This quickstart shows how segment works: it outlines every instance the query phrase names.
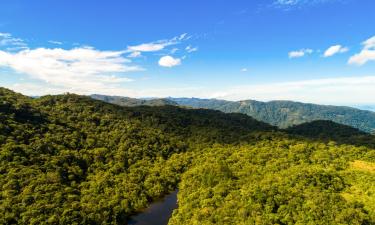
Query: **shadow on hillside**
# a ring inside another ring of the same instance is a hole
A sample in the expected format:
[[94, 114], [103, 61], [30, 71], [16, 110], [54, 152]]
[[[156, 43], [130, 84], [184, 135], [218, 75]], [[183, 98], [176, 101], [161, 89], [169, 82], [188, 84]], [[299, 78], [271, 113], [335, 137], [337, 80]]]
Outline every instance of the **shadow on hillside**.
[[340, 124], [331, 121], [319, 120], [294, 126], [286, 129], [280, 130], [288, 134], [304, 137], [315, 141], [328, 142], [333, 141], [339, 144], [347, 144], [357, 146], [363, 146], [371, 148], [375, 148], [375, 136], [352, 127]]

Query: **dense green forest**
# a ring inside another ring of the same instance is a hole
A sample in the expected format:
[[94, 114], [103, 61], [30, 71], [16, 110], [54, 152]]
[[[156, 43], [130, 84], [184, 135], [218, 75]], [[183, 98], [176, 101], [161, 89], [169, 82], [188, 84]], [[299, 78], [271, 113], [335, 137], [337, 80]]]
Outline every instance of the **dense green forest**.
[[375, 164], [374, 137], [364, 132], [327, 121], [319, 121], [282, 130], [240, 113], [225, 113], [213, 110], [183, 108], [171, 105], [124, 107], [93, 99], [89, 97], [70, 94], [42, 97], [33, 99], [0, 87], [0, 216], [0, 224], [126, 224], [129, 217], [145, 208], [151, 202], [178, 188], [178, 199], [179, 207], [172, 216], [169, 224], [375, 224]]
[[250, 116], [258, 120], [277, 126], [281, 128], [285, 128], [304, 123], [319, 120], [327, 120], [357, 128], [363, 131], [371, 133], [375, 133], [375, 112], [357, 109], [349, 107], [321, 105], [303, 103], [288, 101], [279, 101], [263, 102], [251, 100], [241, 101], [229, 101], [214, 99], [184, 98], [178, 98], [156, 99], [145, 100], [123, 97], [114, 96], [92, 95], [93, 98], [124, 106], [155, 105], [177, 105], [197, 108], [201, 108], [219, 110], [228, 113], [242, 113]]

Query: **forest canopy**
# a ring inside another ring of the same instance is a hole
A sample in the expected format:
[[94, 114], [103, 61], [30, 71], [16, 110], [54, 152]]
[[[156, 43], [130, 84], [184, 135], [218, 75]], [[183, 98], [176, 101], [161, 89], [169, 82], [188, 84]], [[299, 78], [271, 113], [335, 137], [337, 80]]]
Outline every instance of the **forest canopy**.
[[375, 224], [375, 188], [374, 172], [375, 164], [374, 137], [357, 129], [346, 127], [327, 121], [321, 121], [283, 130], [238, 113], [227, 114], [219, 111], [200, 109], [188, 109], [170, 105], [124, 107], [107, 103], [84, 96], [69, 94], [42, 97], [34, 99], [0, 87], [0, 220], [0, 224], [125, 224], [129, 217], [147, 207], [149, 203], [178, 188], [178, 207], [170, 220], [170, 224]]

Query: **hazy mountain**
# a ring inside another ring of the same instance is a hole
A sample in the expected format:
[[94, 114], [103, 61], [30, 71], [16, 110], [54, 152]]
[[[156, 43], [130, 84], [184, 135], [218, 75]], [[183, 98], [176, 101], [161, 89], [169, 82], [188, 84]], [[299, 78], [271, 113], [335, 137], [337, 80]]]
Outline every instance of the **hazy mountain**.
[[124, 106], [153, 105], [177, 105], [195, 108], [201, 108], [219, 110], [228, 113], [242, 113], [250, 116], [256, 119], [281, 128], [286, 128], [291, 126], [313, 121], [318, 120], [328, 120], [345, 125], [360, 129], [360, 130], [372, 133], [375, 131], [375, 112], [349, 107], [312, 104], [289, 101], [277, 101], [263, 102], [251, 100], [239, 101], [229, 101], [214, 99], [184, 98], [176, 98], [158, 99], [146, 100], [123, 97], [117, 97], [98, 95], [92, 95], [93, 98], [102, 100], [107, 102]]
[[375, 112], [342, 106], [335, 106], [311, 104], [289, 101], [277, 101], [263, 102], [251, 100], [239, 101], [228, 101], [212, 99], [182, 98], [172, 98], [172, 100], [180, 105], [188, 106], [196, 108], [203, 108], [219, 110], [225, 112], [232, 112], [243, 113], [261, 121], [277, 126], [281, 128], [286, 128], [291, 126], [313, 121], [318, 120], [328, 120], [353, 127], [371, 133], [375, 131]]
[[94, 94], [90, 96], [94, 99], [101, 100], [109, 103], [116, 104], [122, 106], [139, 106], [143, 105], [154, 106], [173, 105], [177, 105], [178, 104], [173, 101], [174, 100], [157, 98], [153, 99], [141, 99], [125, 97], [115, 96], [110, 96]]

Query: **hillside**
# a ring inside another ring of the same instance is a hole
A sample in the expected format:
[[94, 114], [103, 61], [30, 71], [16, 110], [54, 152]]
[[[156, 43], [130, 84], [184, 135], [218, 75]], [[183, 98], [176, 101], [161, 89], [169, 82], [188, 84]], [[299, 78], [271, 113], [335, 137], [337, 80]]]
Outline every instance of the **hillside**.
[[281, 128], [285, 128], [296, 125], [317, 120], [329, 120], [338, 123], [354, 127], [367, 132], [373, 133], [375, 130], [375, 113], [369, 111], [356, 109], [350, 107], [334, 106], [310, 104], [288, 101], [280, 101], [262, 102], [250, 100], [235, 102], [212, 99], [180, 98], [172, 98], [172, 100], [180, 105], [188, 106], [196, 108], [203, 108], [219, 110], [225, 112], [230, 112], [243, 113], [261, 121], [277, 126]]
[[169, 99], [148, 99], [150, 100], [143, 99], [139, 99], [126, 97], [114, 96], [110, 96], [94, 94], [94, 95], [89, 96], [97, 100], [101, 100], [109, 103], [116, 104], [122, 106], [126, 106], [130, 107], [135, 106], [157, 106], [172, 105], [176, 105], [178, 104]]
[[71, 94], [55, 96], [46, 96], [34, 99], [0, 88], [0, 181], [1, 193], [0, 224], [27, 224], [52, 223], [73, 224], [75, 220], [80, 224], [124, 223], [129, 216], [147, 206], [150, 201], [157, 199], [176, 188], [180, 175], [186, 168], [191, 159], [192, 150], [218, 143], [227, 144], [241, 141], [241, 136], [246, 136], [253, 132], [271, 131], [276, 128], [241, 114], [227, 114], [217, 111], [184, 109], [172, 106], [156, 107], [137, 107], [127, 108], [95, 100], [88, 97]]
[[[375, 151], [359, 139], [355, 139], [355, 146], [339, 141], [362, 135], [372, 136], [351, 128], [341, 130], [334, 143], [324, 132], [325, 140], [320, 137], [325, 128], [310, 132], [284, 131], [240, 113], [227, 114], [219, 111], [203, 109], [190, 109], [167, 105], [150, 107], [146, 106], [124, 107], [93, 99], [89, 97], [72, 94], [42, 97], [33, 99], [0, 87], [0, 215], [0, 224], [126, 224], [129, 217], [145, 208], [151, 202], [178, 188], [178, 207], [168, 224], [375, 224], [375, 195], [373, 174]], [[340, 126], [333, 123], [331, 127], [340, 130]]]
[[330, 121], [318, 120], [314, 121], [297, 125], [284, 129], [285, 132], [289, 134], [305, 137], [310, 139], [328, 142], [330, 141], [334, 141], [341, 144], [348, 144], [360, 146], [367, 146], [375, 149], [375, 136], [355, 128], [345, 125], [340, 124]]
[[281, 128], [285, 128], [304, 123], [319, 120], [327, 120], [359, 129], [366, 132], [375, 133], [375, 112], [348, 107], [311, 104], [288, 101], [277, 101], [263, 102], [251, 100], [239, 101], [230, 101], [214, 99], [184, 98], [175, 98], [159, 99], [145, 100], [115, 96], [92, 95], [93, 98], [124, 106], [157, 105], [177, 105], [195, 108], [211, 109], [218, 110], [227, 113], [242, 113], [264, 122]]

